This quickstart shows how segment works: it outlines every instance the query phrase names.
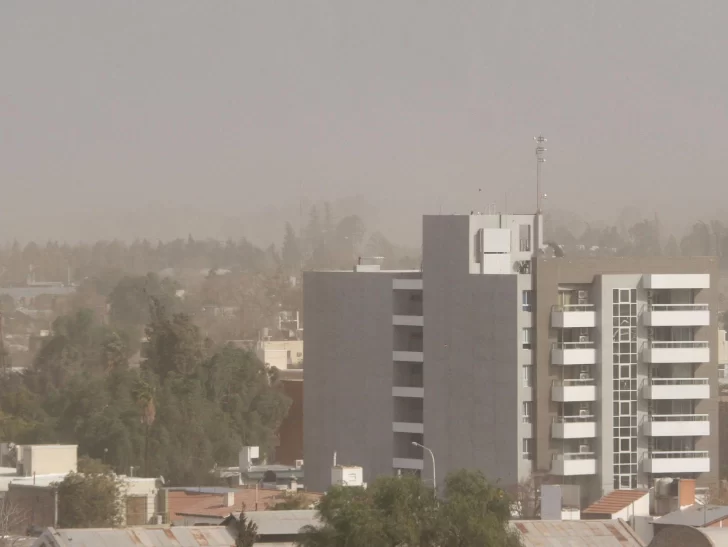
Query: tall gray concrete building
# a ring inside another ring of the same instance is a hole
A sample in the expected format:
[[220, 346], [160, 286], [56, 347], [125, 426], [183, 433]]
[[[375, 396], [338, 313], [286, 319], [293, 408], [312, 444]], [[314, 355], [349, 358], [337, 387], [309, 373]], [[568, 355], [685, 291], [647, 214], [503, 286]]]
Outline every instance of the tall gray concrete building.
[[659, 477], [690, 477], [705, 485], [718, 481], [717, 402], [717, 313], [713, 291], [717, 284], [717, 262], [711, 258], [580, 258], [557, 256], [543, 245], [541, 215], [474, 214], [423, 217], [423, 267], [417, 271], [384, 271], [375, 266], [356, 266], [350, 271], [304, 273], [304, 302], [306, 362], [304, 377], [304, 456], [307, 488], [322, 491], [330, 486], [330, 468], [335, 451], [340, 462], [364, 466], [365, 480], [404, 471], [420, 473], [426, 481], [434, 476], [430, 456], [414, 443], [428, 447], [435, 456], [438, 484], [448, 472], [460, 468], [481, 469], [491, 479], [508, 486], [534, 475], [558, 483], [578, 485], [585, 503], [613, 490], [649, 487]]

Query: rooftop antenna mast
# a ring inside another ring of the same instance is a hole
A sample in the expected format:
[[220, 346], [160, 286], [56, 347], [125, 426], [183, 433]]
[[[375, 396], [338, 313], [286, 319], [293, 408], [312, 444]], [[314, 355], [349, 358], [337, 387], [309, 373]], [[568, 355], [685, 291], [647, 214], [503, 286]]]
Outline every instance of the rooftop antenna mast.
[[538, 137], [534, 137], [536, 144], [535, 152], [536, 158], [536, 211], [539, 215], [542, 211], [541, 202], [545, 194], [542, 194], [541, 187], [541, 164], [546, 161], [545, 156], [546, 149], [544, 145], [548, 140], [540, 134]]

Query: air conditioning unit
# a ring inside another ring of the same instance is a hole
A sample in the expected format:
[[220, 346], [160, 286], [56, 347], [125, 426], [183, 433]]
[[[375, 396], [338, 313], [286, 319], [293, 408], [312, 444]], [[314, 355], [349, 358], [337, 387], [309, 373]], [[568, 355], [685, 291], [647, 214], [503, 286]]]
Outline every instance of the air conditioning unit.
[[588, 444], [581, 444], [579, 447], [579, 452], [582, 453], [586, 453], [590, 452], [590, 448]]
[[579, 290], [577, 294], [578, 298], [581, 299], [586, 299], [588, 295], [586, 290]]
[[579, 377], [580, 380], [584, 380], [588, 379], [588, 373], [586, 372], [580, 372]]
[[585, 305], [588, 303], [586, 298], [578, 298], [577, 303], [580, 305]]
[[579, 342], [584, 343], [589, 341], [588, 339], [588, 335], [580, 335], [579, 338]]
[[579, 410], [579, 416], [581, 417], [585, 417], [589, 415], [589, 410], [587, 409], [583, 409], [583, 408]]
[[304, 464], [304, 460], [298, 459], [300, 460], [295, 460], [295, 467], [298, 469], [302, 468]]

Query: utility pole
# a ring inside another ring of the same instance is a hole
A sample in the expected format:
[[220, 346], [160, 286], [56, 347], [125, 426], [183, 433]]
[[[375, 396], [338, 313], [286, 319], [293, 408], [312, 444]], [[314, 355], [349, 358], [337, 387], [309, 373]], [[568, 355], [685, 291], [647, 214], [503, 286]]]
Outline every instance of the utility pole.
[[546, 161], [545, 156], [546, 149], [544, 145], [548, 140], [540, 134], [538, 137], [534, 137], [536, 144], [535, 152], [536, 156], [536, 211], [539, 215], [542, 211], [541, 202], [544, 195], [541, 190], [541, 164]]

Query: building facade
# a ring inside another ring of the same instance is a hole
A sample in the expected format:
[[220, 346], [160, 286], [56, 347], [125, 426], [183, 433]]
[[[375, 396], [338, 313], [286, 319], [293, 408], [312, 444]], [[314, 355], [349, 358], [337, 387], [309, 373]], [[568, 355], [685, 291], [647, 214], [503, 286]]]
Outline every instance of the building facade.
[[711, 258], [570, 258], [556, 246], [544, 246], [541, 215], [476, 215], [424, 216], [422, 271], [385, 271], [371, 266], [355, 267], [353, 272], [309, 272], [304, 275], [305, 340], [307, 349], [304, 438], [307, 485], [315, 489], [327, 488], [332, 454], [337, 451], [339, 461], [363, 466], [368, 482], [381, 473], [418, 472], [428, 481], [433, 477], [432, 458], [419, 445], [427, 446], [435, 457], [438, 482], [452, 469], [475, 468], [508, 486], [535, 475], [553, 482], [578, 485], [586, 503], [614, 489], [645, 488], [661, 477], [697, 478], [699, 485], [717, 480], [717, 313], [713, 291], [717, 284], [717, 262]]

